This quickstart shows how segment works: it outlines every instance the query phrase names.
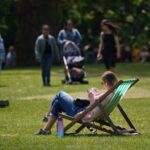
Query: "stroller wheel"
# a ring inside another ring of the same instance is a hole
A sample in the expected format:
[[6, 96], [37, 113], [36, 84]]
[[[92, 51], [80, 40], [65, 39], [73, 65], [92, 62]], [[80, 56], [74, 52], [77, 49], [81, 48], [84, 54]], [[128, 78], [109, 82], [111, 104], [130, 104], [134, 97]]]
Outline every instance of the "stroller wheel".
[[68, 81], [64, 79], [64, 80], [61, 81], [62, 84], [68, 84]]
[[63, 85], [64, 84], [66, 83], [66, 80], [63, 80], [61, 81]]
[[79, 82], [82, 84], [88, 84], [90, 82], [88, 80], [84, 79], [83, 80]]
[[63, 81], [62, 79], [62, 84], [73, 84], [73, 82], [72, 81], [68, 81], [64, 79]]

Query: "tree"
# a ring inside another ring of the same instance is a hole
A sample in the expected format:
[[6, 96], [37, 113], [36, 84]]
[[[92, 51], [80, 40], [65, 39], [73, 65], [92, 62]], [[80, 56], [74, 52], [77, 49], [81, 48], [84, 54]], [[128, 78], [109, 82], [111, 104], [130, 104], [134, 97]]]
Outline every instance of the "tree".
[[9, 47], [7, 46], [14, 44], [15, 40], [16, 27], [16, 23], [15, 4], [14, 0], [1, 0], [0, 3], [0, 35], [1, 33], [4, 39], [6, 49]]
[[149, 0], [127, 0], [125, 1], [115, 0], [68, 0], [1, 0], [0, 5], [0, 32], [4, 38], [6, 46], [7, 47], [11, 44], [15, 44], [16, 48], [17, 58], [17, 65], [31, 65], [35, 64], [34, 51], [34, 44], [37, 37], [40, 33], [42, 24], [46, 23], [50, 25], [52, 34], [57, 36], [59, 29], [62, 28], [64, 21], [69, 18], [73, 19], [75, 26], [79, 29], [82, 34], [83, 38], [83, 45], [90, 43], [99, 43], [100, 21], [105, 18], [113, 20], [119, 23], [121, 27], [120, 37], [122, 43], [128, 43], [134, 47], [140, 47], [144, 44], [149, 40], [150, 30], [150, 21], [149, 23], [150, 15], [150, 5]]
[[56, 35], [60, 26], [61, 16], [62, 16], [60, 7], [61, 5], [62, 4], [58, 1], [52, 0], [19, 0], [17, 3], [17, 9], [18, 7], [17, 14], [17, 23], [18, 21], [17, 28], [16, 38], [17, 58], [17, 63], [20, 65], [31, 65], [35, 64], [34, 47], [36, 38], [41, 32], [41, 28], [42, 24], [49, 24], [50, 26], [51, 34]]
[[104, 0], [77, 0], [72, 2], [75, 2], [66, 8], [68, 9], [64, 10], [66, 11], [69, 17], [74, 19], [76, 24], [80, 29], [84, 36], [84, 41], [85, 43], [93, 41], [98, 42], [99, 35], [100, 29], [100, 21], [105, 18], [115, 21], [119, 23], [121, 27], [121, 32], [120, 36], [122, 42], [128, 43], [134, 46], [138, 46], [138, 47], [146, 43], [148, 39], [149, 41], [150, 29], [150, 24], [148, 20], [150, 19], [150, 5], [149, 0], [127, 0], [125, 1], [115, 0], [115, 2], [112, 0], [107, 0], [107, 2]]

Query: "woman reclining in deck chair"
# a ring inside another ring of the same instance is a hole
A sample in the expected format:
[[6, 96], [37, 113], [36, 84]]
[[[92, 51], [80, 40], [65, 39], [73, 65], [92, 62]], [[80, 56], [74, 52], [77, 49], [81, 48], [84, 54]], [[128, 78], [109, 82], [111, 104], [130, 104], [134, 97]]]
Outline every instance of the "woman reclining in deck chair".
[[[59, 114], [59, 113], [63, 112], [70, 116], [75, 116], [82, 113], [88, 106], [81, 106], [83, 107], [76, 105], [76, 104], [73, 98], [67, 93], [63, 91], [60, 91], [55, 97], [53, 101], [50, 109], [48, 113], [48, 121], [46, 125], [43, 129], [41, 129], [36, 133], [34, 134], [43, 135], [47, 135], [51, 134], [51, 129], [55, 122]], [[114, 86], [117, 82], [118, 81], [116, 76], [113, 72], [107, 71], [102, 75], [102, 82], [101, 82], [104, 86], [105, 90], [108, 90]], [[94, 109], [83, 118], [83, 121], [86, 122], [92, 121], [96, 117], [100, 114], [100, 109], [98, 106]], [[90, 90], [88, 90], [89, 101], [90, 105], [94, 102], [91, 93], [91, 90], [92, 90], [96, 90], [94, 91], [99, 94], [99, 96], [103, 93], [99, 93], [99, 91], [95, 89], [92, 89]], [[108, 102], [110, 98], [107, 97], [102, 103], [102, 106], [105, 107]], [[107, 95], [110, 96], [112, 95]]]

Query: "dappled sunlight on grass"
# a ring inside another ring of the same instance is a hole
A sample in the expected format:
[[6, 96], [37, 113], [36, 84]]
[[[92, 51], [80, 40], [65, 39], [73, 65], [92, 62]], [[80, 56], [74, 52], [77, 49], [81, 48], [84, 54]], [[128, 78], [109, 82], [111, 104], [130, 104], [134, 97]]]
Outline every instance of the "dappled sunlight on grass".
[[[148, 150], [150, 146], [149, 140], [150, 138], [150, 132], [149, 128], [150, 118], [149, 120], [150, 113], [149, 109], [150, 103], [150, 64], [118, 64], [116, 69], [119, 79], [127, 79], [135, 77], [139, 77], [140, 81], [126, 94], [124, 99], [121, 102], [121, 104], [129, 116], [139, 132], [141, 133], [141, 135], [133, 136], [124, 136], [126, 137], [118, 136], [111, 136], [98, 131], [96, 135], [90, 135], [88, 130], [84, 129], [79, 135], [75, 136], [67, 136], [63, 138], [58, 138], [56, 135], [56, 126], [54, 126], [52, 130], [53, 132], [51, 136], [35, 136], [33, 133], [43, 126], [42, 117], [47, 111], [50, 105], [53, 98], [58, 91], [63, 90], [70, 93], [74, 97], [87, 97], [87, 89], [91, 87], [96, 87], [102, 89], [102, 85], [100, 83], [100, 75], [104, 71], [104, 67], [101, 63], [100, 65], [87, 65], [86, 68], [88, 74], [89, 84], [87, 85], [75, 84], [77, 85], [62, 85], [61, 81], [64, 77], [63, 72], [63, 68], [58, 66], [53, 68], [52, 75], [52, 87], [43, 87], [41, 83], [40, 71], [39, 68], [30, 68], [10, 70], [6, 70], [1, 74], [0, 79], [0, 99], [8, 99], [10, 102], [10, 106], [6, 108], [0, 108], [0, 149], [4, 149], [11, 150], [16, 149], [20, 150], [33, 149], [39, 150], [44, 149], [60, 150], [65, 149], [65, 150], [74, 149], [80, 150], [81, 149], [89, 150], [87, 149], [118, 150], [122, 150], [126, 149], [133, 150]], [[116, 124], [121, 125], [127, 127], [127, 125], [117, 109], [115, 109], [111, 116]], [[78, 126], [74, 126], [73, 129], [77, 127]], [[63, 122], [66, 124], [68, 121]]]

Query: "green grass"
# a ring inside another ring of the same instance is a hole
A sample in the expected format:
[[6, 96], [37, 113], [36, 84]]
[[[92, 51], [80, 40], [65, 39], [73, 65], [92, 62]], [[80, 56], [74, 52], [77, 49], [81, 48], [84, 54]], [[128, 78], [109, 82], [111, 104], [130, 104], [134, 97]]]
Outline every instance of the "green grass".
[[[118, 75], [120, 79], [124, 79], [136, 77], [140, 77], [140, 82], [136, 84], [126, 96], [124, 100], [121, 103], [124, 108], [141, 135], [133, 136], [110, 136], [99, 131], [97, 136], [90, 136], [86, 129], [78, 135], [74, 136], [69, 136], [61, 138], [56, 136], [56, 129], [55, 125], [53, 129], [53, 134], [50, 136], [36, 136], [32, 134], [44, 125], [41, 120], [43, 116], [48, 109], [50, 101], [53, 97], [59, 90], [63, 90], [68, 92], [72, 95], [78, 97], [78, 96], [82, 97], [86, 96], [86, 89], [95, 86], [99, 88], [102, 88], [100, 84], [100, 74], [104, 71], [104, 67], [101, 65], [89, 65], [85, 67], [89, 76], [88, 78], [90, 83], [89, 85], [61, 85], [61, 79], [63, 79], [63, 71], [62, 67], [57, 66], [53, 67], [52, 72], [52, 87], [47, 88], [42, 86], [41, 81], [40, 72], [39, 68], [31, 68], [8, 70], [3, 71], [0, 77], [0, 99], [9, 99], [10, 103], [10, 107], [6, 108], [0, 108], [0, 150], [28, 150], [32, 149], [41, 150], [60, 150], [66, 150], [70, 149], [85, 150], [91, 149], [100, 150], [122, 150], [126, 149], [133, 150], [148, 150], [150, 146], [150, 129], [149, 131], [150, 123], [150, 108], [149, 110], [150, 102], [150, 64], [147, 63], [143, 64], [138, 64], [118, 64], [116, 69]], [[117, 110], [112, 113], [112, 117], [115, 122], [124, 126], [127, 126]]]

